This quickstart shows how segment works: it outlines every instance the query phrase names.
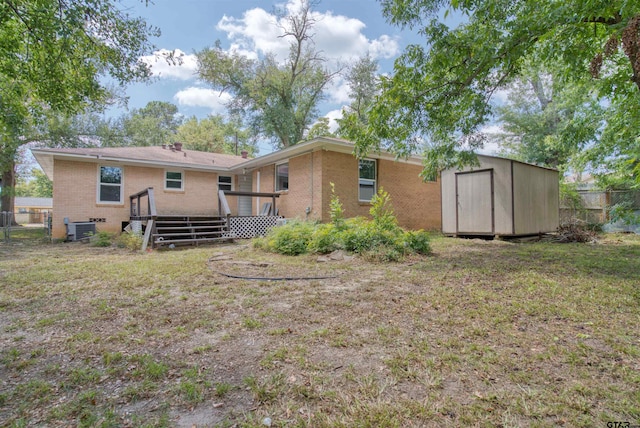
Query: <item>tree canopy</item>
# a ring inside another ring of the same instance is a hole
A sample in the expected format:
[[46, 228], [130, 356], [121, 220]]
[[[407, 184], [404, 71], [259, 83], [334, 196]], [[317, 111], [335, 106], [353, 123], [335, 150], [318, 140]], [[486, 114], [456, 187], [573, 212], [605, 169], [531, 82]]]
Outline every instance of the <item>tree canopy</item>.
[[2, 210], [11, 210], [11, 195], [6, 190], [12, 188], [14, 162], [17, 148], [25, 142], [22, 136], [26, 128], [38, 122], [44, 112], [53, 111], [72, 115], [83, 111], [89, 106], [105, 105], [112, 95], [103, 82], [106, 76], [118, 84], [147, 79], [151, 74], [149, 66], [140, 59], [153, 49], [150, 38], [159, 34], [158, 30], [148, 26], [143, 19], [128, 15], [118, 0], [3, 0], [0, 4], [0, 148], [2, 153], [0, 163], [3, 179]]
[[198, 52], [198, 72], [201, 78], [211, 84], [213, 88], [230, 93], [234, 97], [229, 106], [231, 111], [246, 114], [254, 128], [263, 135], [274, 140], [279, 148], [286, 148], [301, 141], [306, 131], [318, 115], [317, 107], [324, 95], [324, 88], [335, 74], [324, 68], [325, 59], [313, 47], [313, 31], [314, 19], [312, 14], [313, 1], [303, 0], [297, 12], [282, 17], [281, 23], [282, 37], [290, 41], [289, 53], [285, 61], [279, 61], [274, 53], [267, 53], [262, 59], [252, 60], [238, 52], [223, 50], [219, 44]]
[[123, 129], [124, 145], [139, 146], [158, 146], [164, 144], [169, 144], [173, 142], [176, 132], [182, 121], [178, 114], [178, 108], [173, 104], [168, 102], [154, 101], [150, 101], [145, 107], [133, 110], [131, 114], [123, 116], [121, 120]]
[[177, 131], [176, 140], [183, 143], [185, 148], [201, 151], [232, 154], [236, 154], [245, 149], [251, 156], [258, 150], [250, 132], [241, 125], [240, 121], [234, 118], [227, 120], [220, 115], [211, 115], [207, 117], [199, 120], [195, 116], [184, 121]]
[[564, 171], [570, 169], [581, 171], [584, 163], [579, 154], [586, 148], [596, 143], [598, 131], [602, 126], [603, 108], [589, 89], [588, 82], [578, 82], [558, 84], [560, 71], [533, 65], [525, 65], [521, 71], [520, 76], [507, 86], [507, 101], [496, 108], [497, 117], [503, 131], [493, 136], [494, 141], [498, 141], [509, 156], [523, 161]]
[[[381, 0], [384, 14], [391, 23], [416, 30], [426, 39], [423, 45], [409, 45], [395, 63], [393, 76], [382, 79], [381, 92], [370, 112], [368, 127], [357, 135], [357, 153], [362, 155], [371, 150], [386, 148], [402, 156], [407, 155], [426, 144], [425, 173], [431, 176], [441, 168], [473, 162], [475, 152], [484, 141], [478, 131], [495, 113], [492, 99], [497, 91], [520, 75], [525, 63], [553, 64], [564, 71], [558, 77], [558, 85], [590, 79], [590, 88], [603, 104], [608, 104], [607, 116], [596, 146], [590, 147], [588, 160], [595, 164], [604, 158], [629, 164], [630, 170], [638, 170], [640, 115], [638, 107], [640, 103], [640, 13], [635, 2], [624, 1], [576, 0], [562, 2], [544, 0]], [[463, 16], [463, 22], [451, 28], [444, 23], [440, 16]]]

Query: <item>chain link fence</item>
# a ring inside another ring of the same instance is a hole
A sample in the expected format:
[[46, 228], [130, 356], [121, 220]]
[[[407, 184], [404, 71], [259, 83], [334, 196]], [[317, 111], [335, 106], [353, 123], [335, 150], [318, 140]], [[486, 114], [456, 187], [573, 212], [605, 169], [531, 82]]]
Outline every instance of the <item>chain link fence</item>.
[[2, 227], [3, 234], [3, 238], [5, 242], [10, 242], [10, 237], [13, 220], [13, 212], [2, 211], [0, 214], [0, 224]]

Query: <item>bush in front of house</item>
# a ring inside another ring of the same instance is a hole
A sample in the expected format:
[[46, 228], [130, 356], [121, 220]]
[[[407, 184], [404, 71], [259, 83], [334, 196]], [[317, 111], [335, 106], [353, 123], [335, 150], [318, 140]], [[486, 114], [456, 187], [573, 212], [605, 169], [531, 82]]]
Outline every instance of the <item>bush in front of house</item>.
[[381, 189], [372, 200], [371, 220], [361, 217], [343, 219], [342, 207], [336, 195], [332, 194], [331, 211], [331, 223], [323, 224], [301, 221], [291, 221], [284, 225], [271, 229], [265, 237], [254, 239], [254, 247], [263, 250], [288, 255], [297, 255], [307, 253], [327, 254], [339, 249], [362, 255], [369, 259], [384, 261], [397, 261], [407, 254], [427, 254], [431, 252], [428, 233], [424, 231], [404, 231], [398, 224], [392, 209], [388, 193]]

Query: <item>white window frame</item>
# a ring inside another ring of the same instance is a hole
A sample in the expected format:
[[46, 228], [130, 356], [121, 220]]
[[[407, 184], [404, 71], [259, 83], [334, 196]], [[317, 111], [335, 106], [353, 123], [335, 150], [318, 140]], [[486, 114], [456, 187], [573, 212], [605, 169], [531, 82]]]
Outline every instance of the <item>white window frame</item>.
[[[217, 180], [218, 190], [220, 190], [220, 186], [221, 184], [230, 186], [230, 189], [228, 190], [233, 191], [234, 189], [234, 176], [232, 175], [223, 175], [219, 174]], [[221, 177], [227, 177], [231, 179], [230, 183], [226, 183], [226, 182], [221, 183], [220, 180]]]
[[[184, 191], [184, 184], [185, 176], [184, 171], [180, 170], [164, 170], [164, 190], [169, 191]], [[170, 173], [180, 173], [180, 179], [171, 179], [166, 176]], [[167, 186], [168, 182], [180, 182], [180, 188], [175, 187], [171, 187]]]
[[[124, 203], [124, 167], [121, 165], [98, 165], [97, 174], [96, 203], [101, 204], [120, 205]], [[102, 168], [117, 168], [121, 170], [120, 177], [120, 183], [116, 184], [112, 183], [102, 183], [101, 178], [101, 172]], [[105, 201], [101, 200], [101, 190], [102, 186], [111, 186], [120, 188], [120, 201]]]
[[[275, 178], [274, 188], [276, 192], [283, 191], [288, 191], [289, 189], [289, 160], [275, 164], [274, 169], [274, 180]], [[283, 165], [287, 165], [287, 187], [285, 188], [279, 188], [278, 183], [279, 183], [278, 176], [278, 167], [282, 166]]]
[[[368, 184], [373, 184], [373, 196], [377, 195], [377, 160], [375, 159], [366, 158], [358, 160], [358, 198], [359, 202], [371, 202], [371, 199], [363, 199], [361, 192], [361, 185], [365, 183]], [[364, 178], [360, 177], [360, 164], [364, 161], [373, 162], [374, 168], [374, 179]]]

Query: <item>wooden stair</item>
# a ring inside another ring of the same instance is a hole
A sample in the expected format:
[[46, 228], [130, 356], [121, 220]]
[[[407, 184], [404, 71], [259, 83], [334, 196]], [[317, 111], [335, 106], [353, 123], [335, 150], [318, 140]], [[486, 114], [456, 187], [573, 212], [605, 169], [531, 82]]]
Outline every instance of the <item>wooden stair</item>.
[[166, 247], [172, 244], [176, 246], [181, 245], [197, 245], [231, 240], [226, 219], [222, 217], [194, 216], [157, 216], [151, 236], [154, 247]]

